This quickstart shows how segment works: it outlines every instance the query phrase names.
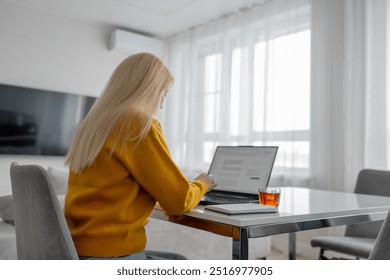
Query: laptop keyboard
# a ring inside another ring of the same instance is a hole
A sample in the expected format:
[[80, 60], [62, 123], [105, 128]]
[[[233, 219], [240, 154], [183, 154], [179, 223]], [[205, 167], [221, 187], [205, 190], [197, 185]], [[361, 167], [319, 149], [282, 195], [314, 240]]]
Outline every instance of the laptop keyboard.
[[200, 203], [201, 204], [205, 205], [214, 204], [227, 204], [246, 203], [258, 203], [258, 199], [257, 199], [250, 197], [230, 196], [228, 196], [216, 193], [207, 193], [203, 198]]

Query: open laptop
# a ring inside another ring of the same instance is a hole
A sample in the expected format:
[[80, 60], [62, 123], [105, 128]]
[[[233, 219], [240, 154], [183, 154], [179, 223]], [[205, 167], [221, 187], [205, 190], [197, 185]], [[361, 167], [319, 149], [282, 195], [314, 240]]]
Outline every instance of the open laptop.
[[203, 205], [245, 203], [258, 202], [258, 188], [268, 185], [278, 148], [277, 146], [218, 146], [216, 150], [207, 175], [213, 175], [214, 179], [218, 185], [212, 190], [203, 196], [199, 204]]

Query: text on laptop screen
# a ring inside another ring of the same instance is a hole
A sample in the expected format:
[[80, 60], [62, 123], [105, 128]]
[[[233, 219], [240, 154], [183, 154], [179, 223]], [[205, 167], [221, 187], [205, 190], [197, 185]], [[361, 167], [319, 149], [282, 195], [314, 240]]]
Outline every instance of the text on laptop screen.
[[237, 147], [219, 146], [216, 150], [214, 157], [209, 170], [209, 174], [212, 174], [218, 185], [215, 189], [218, 190], [242, 192], [251, 193], [257, 193], [259, 187], [267, 186], [272, 170], [278, 147], [251, 147]]

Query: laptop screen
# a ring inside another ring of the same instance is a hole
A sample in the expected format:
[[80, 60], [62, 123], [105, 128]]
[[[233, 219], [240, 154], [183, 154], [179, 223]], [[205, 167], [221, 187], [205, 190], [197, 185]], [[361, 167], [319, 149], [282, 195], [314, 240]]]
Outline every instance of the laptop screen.
[[229, 191], [247, 193], [258, 193], [258, 187], [267, 186], [269, 181], [275, 159], [277, 153], [278, 147], [274, 146], [218, 146], [215, 152], [208, 174], [213, 176], [218, 185], [214, 190], [225, 191]]

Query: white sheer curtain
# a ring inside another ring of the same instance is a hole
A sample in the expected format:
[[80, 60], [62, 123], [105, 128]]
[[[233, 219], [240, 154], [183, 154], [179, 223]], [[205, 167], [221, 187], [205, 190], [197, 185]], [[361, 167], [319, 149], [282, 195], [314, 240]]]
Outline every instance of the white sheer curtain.
[[175, 83], [167, 97], [165, 106], [160, 118], [163, 122], [165, 134], [173, 156], [178, 164], [189, 174], [206, 171], [217, 145], [279, 145], [279, 152], [275, 163], [274, 174], [279, 184], [290, 184], [296, 179], [309, 179], [310, 125], [310, 6], [308, 0], [274, 0], [223, 18], [172, 37], [166, 41], [167, 47], [166, 62], [175, 77]]
[[312, 5], [312, 99], [311, 107], [312, 111], [311, 122], [311, 175], [313, 187], [344, 191], [353, 191], [358, 172], [363, 168], [389, 169], [389, 125], [388, 121], [389, 107], [387, 103], [388, 93], [386, 78], [386, 58], [389, 54], [387, 50], [388, 46], [386, 30], [388, 14], [386, 0], [313, 0]]
[[193, 29], [168, 39], [166, 61], [176, 80], [161, 116], [169, 146], [176, 161], [189, 174], [206, 171], [216, 145], [279, 145], [279, 151], [273, 174], [275, 178], [274, 183], [282, 185], [296, 185], [343, 191], [353, 191], [358, 171], [363, 168], [390, 169], [390, 100], [388, 84], [390, 59], [389, 49], [389, 0], [269, 0], [258, 6]]

